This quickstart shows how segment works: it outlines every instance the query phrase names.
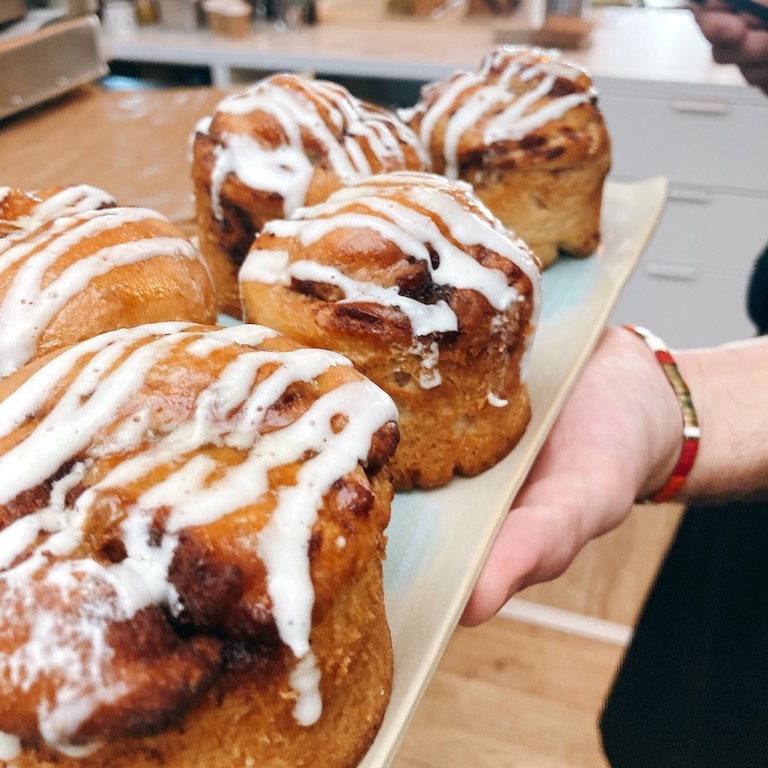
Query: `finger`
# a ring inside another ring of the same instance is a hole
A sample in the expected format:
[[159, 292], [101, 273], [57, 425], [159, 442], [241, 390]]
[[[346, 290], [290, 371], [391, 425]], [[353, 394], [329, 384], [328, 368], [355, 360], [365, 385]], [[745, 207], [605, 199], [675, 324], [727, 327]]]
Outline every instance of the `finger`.
[[[506, 517], [462, 616], [461, 623], [466, 626], [475, 626], [494, 616], [509, 598], [520, 589], [528, 584], [556, 577], [562, 573], [584, 543], [576, 525], [576, 516], [563, 508], [533, 506], [515, 508]], [[557, 531], [557, 536], [552, 535], [553, 530]]]
[[713, 45], [714, 53], [719, 49], [737, 49], [742, 43], [747, 32], [745, 20], [731, 10], [709, 10], [695, 9], [696, 20], [704, 37]]
[[737, 47], [713, 47], [713, 59], [719, 64], [734, 64], [740, 67], [746, 78], [748, 71], [751, 77], [756, 77], [768, 67], [768, 31], [762, 30], [747, 30], [743, 39]]
[[760, 87], [768, 92], [768, 64], [760, 66], [746, 66], [742, 67], [742, 73], [745, 79], [749, 84]]
[[471, 627], [490, 619], [514, 593], [527, 586], [556, 578], [563, 573], [587, 542], [619, 524], [630, 511], [634, 500], [619, 465], [612, 465], [607, 456], [601, 465], [607, 472], [578, 468], [557, 472], [525, 486], [503, 523], [464, 611], [461, 623]]

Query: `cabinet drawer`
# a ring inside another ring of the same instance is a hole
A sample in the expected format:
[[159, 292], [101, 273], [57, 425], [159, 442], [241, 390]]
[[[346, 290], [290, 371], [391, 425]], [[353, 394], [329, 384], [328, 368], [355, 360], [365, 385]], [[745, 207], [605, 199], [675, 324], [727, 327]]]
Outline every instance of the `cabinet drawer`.
[[756, 332], [746, 313], [746, 282], [738, 275], [699, 271], [691, 279], [682, 280], [649, 272], [641, 266], [629, 281], [611, 316], [611, 324], [637, 324], [646, 326], [674, 347], [683, 348], [714, 345], [751, 336]]
[[667, 265], [672, 272], [678, 266], [684, 271], [689, 268], [713, 269], [724, 272], [732, 271], [740, 276], [748, 273], [756, 257], [768, 243], [768, 196], [731, 195], [670, 184], [665, 208], [654, 235], [643, 257], [643, 264]]
[[768, 243], [768, 198], [704, 193], [671, 185], [667, 205], [658, 227], [636, 270], [622, 294], [611, 318], [612, 323], [633, 323], [646, 325], [675, 346], [686, 347], [716, 344], [752, 335], [754, 330], [747, 316], [745, 306], [746, 288], [755, 258]]
[[662, 174], [672, 182], [750, 190], [768, 191], [768, 153], [765, 149], [765, 138], [768, 134], [768, 106], [733, 104], [725, 100], [697, 100], [685, 98], [644, 98], [601, 95], [600, 104], [613, 140], [613, 174], [618, 177], [636, 178]]

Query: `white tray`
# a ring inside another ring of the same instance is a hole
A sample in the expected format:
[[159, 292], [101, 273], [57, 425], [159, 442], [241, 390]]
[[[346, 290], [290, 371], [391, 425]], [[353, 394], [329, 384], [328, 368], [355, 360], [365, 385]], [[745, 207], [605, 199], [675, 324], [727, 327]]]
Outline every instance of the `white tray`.
[[394, 648], [394, 682], [391, 700], [381, 730], [359, 768], [385, 768], [391, 764], [408, 725], [453, 632], [499, 526], [573, 384], [595, 344], [627, 279], [635, 268], [661, 214], [666, 197], [666, 179], [656, 178], [629, 184], [607, 183], [603, 211], [603, 243], [596, 254], [585, 260], [560, 260], [544, 274], [542, 313], [532, 352], [529, 386], [532, 400], [532, 420], [522, 441], [505, 460], [476, 479], [458, 478], [439, 490], [398, 494], [394, 501], [385, 569], [385, 595]]

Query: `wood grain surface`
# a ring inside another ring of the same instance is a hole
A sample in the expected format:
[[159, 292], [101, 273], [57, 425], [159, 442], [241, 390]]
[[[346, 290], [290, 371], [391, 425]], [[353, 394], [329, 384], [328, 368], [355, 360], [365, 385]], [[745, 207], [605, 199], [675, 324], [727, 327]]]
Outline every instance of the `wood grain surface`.
[[575, 768], [606, 768], [598, 737], [597, 720], [602, 702], [622, 653], [621, 647], [505, 619], [497, 618], [479, 628], [457, 630], [409, 728], [392, 768]]
[[81, 88], [54, 101], [0, 122], [0, 184], [28, 191], [59, 185], [90, 184], [110, 192], [121, 205], [139, 205], [159, 211], [176, 223], [187, 223], [193, 216], [193, 205], [189, 150], [190, 137], [198, 120], [211, 112], [225, 92], [209, 88], [121, 91], [104, 91], [96, 85]]

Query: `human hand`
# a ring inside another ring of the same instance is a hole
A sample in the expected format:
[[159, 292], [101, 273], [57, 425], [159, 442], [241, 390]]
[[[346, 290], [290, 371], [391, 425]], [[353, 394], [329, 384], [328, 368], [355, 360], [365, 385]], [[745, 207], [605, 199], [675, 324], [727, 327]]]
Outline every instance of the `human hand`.
[[[737, 12], [723, 0], [706, 0], [703, 4], [692, 9], [696, 20], [705, 38], [711, 43], [713, 59], [718, 63], [738, 66], [747, 82], [760, 88], [768, 95], [768, 27], [753, 16]], [[768, 5], [767, 0], [756, 0], [763, 5]]]
[[516, 590], [560, 576], [587, 542], [618, 525], [628, 514], [636, 498], [659, 489], [673, 469], [681, 444], [681, 413], [676, 397], [652, 353], [634, 333], [614, 328], [606, 331], [566, 402], [500, 530], [460, 622], [470, 627], [491, 618]]

